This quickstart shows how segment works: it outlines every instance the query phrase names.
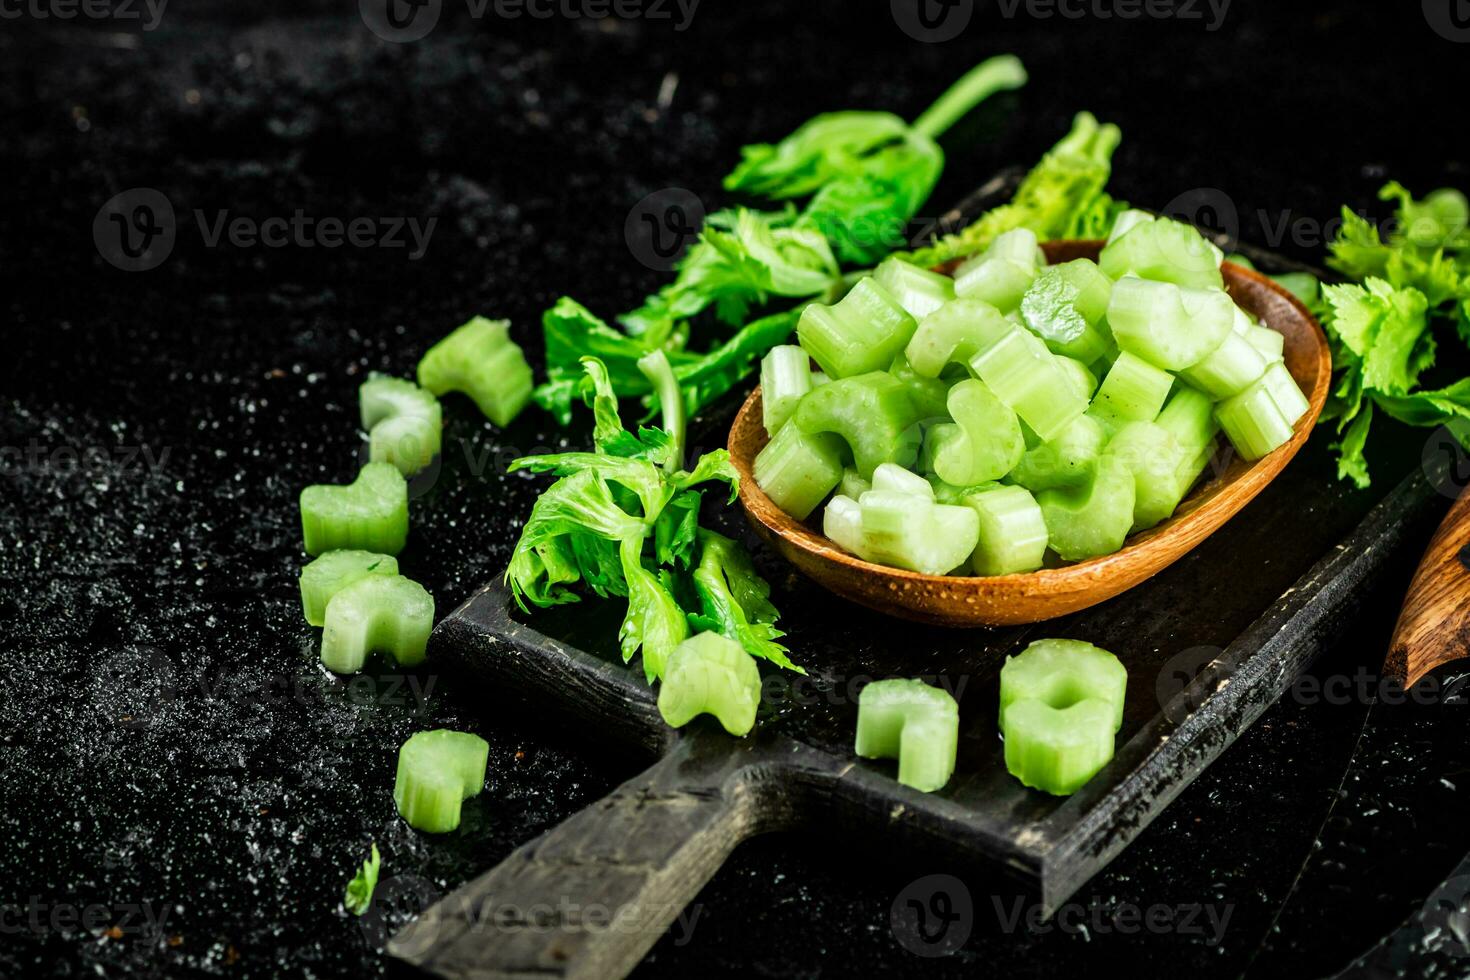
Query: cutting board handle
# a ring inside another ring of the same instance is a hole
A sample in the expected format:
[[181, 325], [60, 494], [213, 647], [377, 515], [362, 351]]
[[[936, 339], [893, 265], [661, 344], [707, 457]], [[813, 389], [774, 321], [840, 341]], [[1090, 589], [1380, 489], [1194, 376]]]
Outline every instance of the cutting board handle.
[[740, 841], [763, 829], [762, 773], [747, 751], [732, 751], [731, 738], [710, 732], [682, 737], [660, 761], [568, 820], [515, 851], [496, 868], [471, 881], [435, 904], [390, 942], [387, 952], [434, 976], [467, 980], [522, 980], [529, 976], [575, 980], [612, 980], [625, 976], [677, 918]]

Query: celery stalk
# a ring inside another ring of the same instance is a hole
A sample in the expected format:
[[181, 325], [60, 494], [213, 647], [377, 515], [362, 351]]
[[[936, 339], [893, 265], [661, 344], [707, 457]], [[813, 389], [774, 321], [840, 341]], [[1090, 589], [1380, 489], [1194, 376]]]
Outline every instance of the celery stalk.
[[917, 322], [921, 319], [955, 298], [954, 281], [949, 277], [910, 264], [897, 257], [890, 257], [878, 265], [874, 272], [874, 277]]
[[931, 792], [942, 788], [952, 776], [956, 759], [959, 721], [957, 701], [949, 693], [916, 680], [893, 679], [871, 682], [859, 694], [859, 709], [854, 751], [862, 758], [898, 758], [898, 782], [924, 792]]
[[1064, 560], [1073, 561], [1110, 554], [1120, 549], [1133, 524], [1135, 486], [1133, 474], [1121, 459], [1105, 454], [1098, 461], [1091, 480], [1081, 486], [1046, 490], [1036, 495], [1048, 530], [1050, 546]]
[[760, 373], [764, 425], [769, 435], [773, 436], [789, 419], [801, 398], [813, 387], [810, 357], [802, 348], [792, 345], [781, 345], [771, 349], [762, 361]]
[[1220, 400], [1237, 394], [1260, 377], [1265, 372], [1267, 360], [1242, 333], [1230, 332], [1215, 350], [1195, 365], [1181, 371], [1179, 375], [1182, 380]]
[[945, 482], [960, 487], [1000, 479], [1015, 467], [1026, 450], [1024, 440], [1016, 414], [991, 392], [982, 381], [972, 379], [960, 382], [950, 389], [947, 401], [948, 412], [955, 422], [935, 424], [926, 433], [925, 455], [932, 460], [933, 471]]
[[963, 496], [962, 502], [976, 512], [979, 519], [979, 533], [977, 545], [971, 557], [971, 564], [975, 574], [985, 576], [1029, 572], [1041, 567], [1048, 544], [1048, 533], [1041, 509], [1030, 492], [1019, 486], [998, 486]]
[[440, 451], [443, 411], [433, 395], [411, 382], [374, 372], [359, 388], [361, 426], [369, 435], [371, 461], [392, 463], [407, 477], [426, 467]]
[[1174, 284], [1127, 276], [1114, 284], [1107, 316], [1118, 346], [1160, 369], [1175, 371], [1197, 364], [1219, 345], [1231, 331], [1234, 318], [1234, 304], [1223, 290], [1187, 289]]
[[399, 751], [393, 799], [400, 814], [411, 827], [424, 832], [443, 833], [456, 829], [460, 825], [462, 801], [483, 791], [488, 759], [488, 742], [471, 734], [442, 729], [416, 733], [403, 743]]
[[533, 385], [532, 373], [520, 347], [509, 339], [509, 320], [492, 321], [477, 315], [433, 346], [420, 361], [417, 370], [418, 384], [438, 397], [452, 391], [462, 392], [473, 399], [483, 414], [499, 427], [505, 427], [518, 415], [530, 398]]
[[1152, 421], [1162, 409], [1173, 383], [1172, 376], [1129, 352], [1121, 351], [1108, 372], [1092, 403], [1092, 411], [1099, 416], [1118, 425], [1131, 421]]
[[1014, 328], [997, 309], [989, 304], [976, 299], [957, 299], [922, 318], [903, 355], [916, 373], [929, 378], [937, 378], [948, 364], [956, 362], [967, 364], [973, 357], [1010, 332]]
[[369, 653], [377, 651], [388, 652], [400, 667], [416, 666], [424, 660], [427, 641], [433, 624], [434, 604], [432, 597], [418, 583], [399, 575], [367, 575], [339, 590], [326, 605], [320, 659], [324, 666], [336, 673], [345, 674], [360, 671]]
[[1014, 411], [1043, 440], [1053, 438], [1087, 410], [1087, 400], [1069, 379], [1067, 372], [1039, 338], [1022, 328], [1014, 327], [1011, 331], [974, 357], [970, 363], [972, 369], [997, 397]]
[[755, 660], [737, 642], [716, 632], [703, 632], [684, 640], [670, 653], [658, 697], [658, 709], [665, 722], [675, 728], [682, 727], [699, 714], [712, 714], [727, 732], [738, 737], [748, 734], [754, 726], [761, 691], [760, 676]]
[[805, 433], [832, 433], [841, 437], [850, 447], [859, 473], [867, 478], [880, 463], [891, 462], [906, 466], [916, 460], [922, 436], [918, 424], [923, 417], [905, 384], [886, 372], [877, 371], [833, 381], [814, 389], [800, 401], [792, 422]]
[[305, 620], [312, 626], [323, 627], [327, 603], [336, 593], [357, 580], [373, 574], [390, 576], [399, 574], [395, 557], [359, 550], [340, 550], [327, 552], [301, 568], [299, 583]]
[[354, 482], [348, 485], [315, 485], [305, 488], [299, 496], [305, 550], [313, 556], [327, 551], [357, 549], [395, 555], [405, 546], [408, 529], [407, 484], [397, 467], [385, 462], [371, 462], [363, 466]]
[[856, 283], [842, 300], [833, 306], [812, 303], [803, 310], [797, 329], [798, 341], [827, 375], [834, 379], [841, 379], [887, 368], [904, 348], [916, 329], [915, 321], [889, 292], [872, 277], [866, 277]]

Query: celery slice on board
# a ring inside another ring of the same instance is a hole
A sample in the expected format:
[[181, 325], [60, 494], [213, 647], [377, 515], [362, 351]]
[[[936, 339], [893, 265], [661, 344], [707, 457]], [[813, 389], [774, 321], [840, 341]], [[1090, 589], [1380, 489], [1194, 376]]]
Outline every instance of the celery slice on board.
[[874, 273], [874, 277], [899, 303], [917, 322], [955, 297], [954, 282], [951, 278], [905, 262], [896, 257], [890, 257], [879, 264]]
[[395, 557], [361, 550], [340, 550], [327, 552], [302, 567], [299, 580], [304, 616], [310, 625], [319, 627], [324, 625], [326, 607], [331, 598], [343, 588], [362, 578], [373, 574], [390, 576], [399, 574]]
[[397, 467], [385, 462], [371, 462], [363, 466], [352, 485], [311, 485], [301, 492], [300, 505], [305, 550], [312, 556], [335, 550], [357, 549], [395, 555], [404, 547], [408, 530], [407, 483]]
[[1175, 371], [1197, 364], [1216, 348], [1231, 331], [1234, 320], [1234, 304], [1223, 290], [1187, 289], [1174, 284], [1128, 276], [1114, 284], [1107, 317], [1118, 346], [1160, 369]]
[[1094, 413], [1118, 425], [1132, 421], [1152, 421], [1162, 409], [1173, 385], [1173, 376], [1126, 351], [1121, 351], [1112, 365], [1093, 400], [1091, 408]]
[[438, 401], [430, 392], [409, 381], [374, 372], [359, 388], [360, 416], [363, 429], [369, 433], [370, 460], [393, 463], [405, 476], [410, 476], [427, 466], [440, 451], [442, 427], [442, 411]]
[[1010, 481], [1035, 493], [1050, 489], [1081, 486], [1089, 482], [1107, 443], [1107, 435], [1102, 423], [1089, 415], [1080, 415], [1055, 438], [1038, 444], [1026, 450], [1018, 463], [1009, 474]]
[[1135, 485], [1133, 474], [1120, 458], [1104, 454], [1097, 462], [1091, 480], [1081, 486], [1046, 490], [1036, 495], [1048, 530], [1050, 547], [1063, 559], [1073, 561], [1110, 554], [1120, 549], [1133, 524]]
[[368, 575], [344, 587], [333, 596], [326, 606], [320, 660], [328, 669], [340, 674], [354, 673], [361, 670], [368, 654], [377, 651], [389, 653], [400, 667], [413, 667], [423, 661], [434, 614], [434, 600], [421, 585], [400, 575]]
[[1018, 656], [1008, 658], [1001, 672], [999, 724], [1004, 738], [1007, 769], [1025, 785], [1056, 795], [1068, 795], [1080, 788], [1113, 757], [1115, 733], [1121, 725], [1128, 672], [1113, 654], [1087, 643], [1073, 640], [1045, 639], [1034, 642]]
[[957, 752], [958, 730], [958, 705], [951, 694], [915, 679], [893, 679], [871, 682], [860, 692], [855, 751], [862, 758], [898, 758], [898, 782], [924, 792], [931, 792], [942, 788], [952, 776]]
[[826, 433], [805, 433], [796, 424], [784, 425], [754, 459], [753, 468], [755, 481], [772, 501], [784, 511], [799, 520], [804, 520], [838, 484], [843, 474], [843, 446], [839, 437]]
[[763, 421], [768, 434], [773, 436], [789, 419], [801, 398], [812, 389], [813, 383], [810, 358], [806, 351], [796, 345], [778, 345], [770, 350], [761, 362], [760, 379], [762, 393]]
[[971, 557], [972, 570], [978, 575], [1001, 575], [1033, 571], [1042, 566], [1048, 543], [1048, 533], [1041, 510], [1031, 493], [1022, 486], [998, 486], [965, 495], [961, 501], [977, 513], [979, 520], [979, 533], [977, 545]]
[[918, 423], [923, 417], [908, 388], [903, 382], [886, 372], [876, 371], [833, 381], [816, 388], [801, 400], [793, 419], [794, 424], [805, 433], [831, 433], [841, 437], [851, 449], [858, 472], [868, 479], [879, 464], [887, 462], [908, 466], [916, 460], [922, 436]]
[[1222, 399], [1238, 393], [1255, 381], [1265, 372], [1267, 360], [1242, 333], [1230, 332], [1217, 348], [1198, 363], [1180, 372], [1180, 379], [1217, 399]]
[[929, 314], [921, 320], [905, 351], [905, 356], [914, 371], [925, 377], [937, 378], [949, 363], [968, 364], [973, 357], [1010, 332], [1014, 327], [994, 306], [976, 299], [958, 299]]
[[1026, 449], [1017, 415], [990, 391], [982, 381], [972, 379], [957, 383], [950, 390], [947, 401], [948, 412], [955, 422], [933, 425], [926, 434], [925, 455], [932, 460], [933, 471], [945, 482], [958, 486], [967, 486], [1000, 479], [1016, 466]]
[[658, 708], [666, 723], [675, 728], [681, 727], [700, 714], [712, 714], [727, 732], [738, 737], [748, 734], [754, 726], [761, 689], [759, 671], [754, 659], [736, 642], [716, 632], [704, 632], [683, 640], [669, 655], [658, 697]]
[[1010, 332], [974, 357], [970, 363], [973, 371], [1003, 403], [1007, 405], [1043, 440], [1053, 438], [1085, 412], [1088, 402], [1066, 370], [1039, 338], [1022, 328], [1013, 326]]
[[476, 316], [430, 348], [417, 365], [418, 384], [438, 397], [452, 390], [469, 396], [488, 419], [502, 428], [509, 424], [529, 401], [533, 384], [532, 373], [521, 348], [509, 338], [509, 322]]
[[798, 341], [828, 376], [835, 380], [887, 368], [910, 340], [916, 328], [915, 320], [884, 287], [871, 277], [866, 277], [854, 285], [840, 302], [831, 306], [812, 304], [803, 309], [797, 328]]
[[416, 733], [403, 743], [399, 751], [393, 799], [400, 814], [411, 827], [427, 833], [443, 833], [456, 829], [460, 825], [463, 800], [477, 795], [483, 790], [488, 762], [488, 743], [478, 736], [444, 729]]

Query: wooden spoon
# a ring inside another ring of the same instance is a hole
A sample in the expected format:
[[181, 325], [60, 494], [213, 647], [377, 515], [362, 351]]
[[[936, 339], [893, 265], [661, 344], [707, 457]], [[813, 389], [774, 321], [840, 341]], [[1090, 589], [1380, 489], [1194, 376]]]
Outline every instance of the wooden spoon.
[[[766, 443], [759, 387], [751, 394], [734, 421], [729, 438], [729, 453], [741, 477], [740, 500], [754, 529], [802, 573], [837, 594], [880, 612], [916, 621], [959, 627], [1028, 623], [1054, 618], [1097, 604], [1146, 580], [1194, 548], [1260, 492], [1305, 443], [1326, 400], [1332, 365], [1327, 340], [1314, 318], [1292, 295], [1262, 275], [1226, 261], [1222, 267], [1226, 287], [1238, 305], [1283, 335], [1285, 365], [1310, 400], [1310, 409], [1297, 423], [1291, 440], [1260, 460], [1248, 463], [1231, 453], [1217, 455], [1216, 464], [1170, 518], [1156, 527], [1132, 536], [1118, 553], [1065, 566], [1028, 573], [989, 577], [931, 576], [866, 562], [838, 548], [816, 529], [785, 514], [758, 488], [752, 473], [753, 459]], [[1102, 241], [1057, 241], [1043, 245], [1049, 263], [1098, 257]]]
[[1446, 662], [1470, 655], [1470, 489], [1460, 494], [1432, 538], [1413, 577], [1395, 627], [1385, 663], [1385, 674], [1401, 681], [1405, 688], [1411, 687], [1431, 670]]

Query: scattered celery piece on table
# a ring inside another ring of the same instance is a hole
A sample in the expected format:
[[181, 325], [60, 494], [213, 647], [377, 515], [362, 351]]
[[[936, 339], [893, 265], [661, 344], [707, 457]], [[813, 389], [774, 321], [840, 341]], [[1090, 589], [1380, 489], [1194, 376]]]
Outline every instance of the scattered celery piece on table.
[[414, 667], [423, 661], [428, 637], [433, 625], [434, 600], [421, 585], [400, 575], [367, 575], [337, 591], [326, 605], [320, 660], [328, 669], [341, 675], [361, 671], [368, 654], [377, 651], [388, 652], [400, 667]]
[[324, 625], [325, 610], [329, 601], [338, 591], [361, 578], [372, 574], [390, 576], [399, 574], [395, 557], [361, 550], [339, 550], [326, 552], [302, 567], [299, 580], [304, 616], [309, 625], [319, 627]]
[[855, 753], [862, 758], [894, 758], [898, 760], [897, 782], [924, 792], [937, 791], [947, 784], [954, 771], [958, 740], [958, 706], [953, 695], [915, 679], [891, 679], [871, 682], [860, 693], [855, 742]]
[[399, 749], [393, 800], [400, 814], [413, 829], [429, 833], [444, 833], [456, 829], [460, 824], [463, 801], [480, 793], [484, 786], [488, 760], [488, 743], [477, 735], [442, 729], [413, 734]]
[[369, 435], [370, 461], [392, 463], [407, 477], [425, 468], [440, 451], [442, 432], [442, 409], [434, 395], [410, 381], [374, 373], [359, 388], [361, 426]]
[[727, 732], [740, 738], [753, 729], [760, 698], [761, 682], [755, 660], [736, 642], [716, 632], [703, 632], [683, 640], [669, 655], [657, 700], [659, 713], [670, 727], [680, 728], [700, 714], [712, 714]]
[[405, 546], [408, 529], [407, 483], [397, 467], [385, 462], [371, 462], [363, 466], [353, 483], [346, 485], [312, 485], [299, 494], [305, 551], [315, 556], [328, 551], [356, 549], [395, 555]]
[[530, 399], [533, 383], [532, 373], [521, 348], [509, 338], [509, 321], [475, 316], [430, 348], [417, 365], [417, 384], [438, 397], [452, 391], [468, 395], [488, 419], [501, 428], [510, 424]]
[[1001, 671], [999, 725], [1004, 738], [1007, 770], [1025, 785], [1056, 795], [1070, 795], [1091, 779], [1113, 756], [1115, 734], [1121, 726], [1128, 672], [1113, 654], [1083, 641], [1046, 639], [1031, 643], [1021, 654], [1008, 658]]

